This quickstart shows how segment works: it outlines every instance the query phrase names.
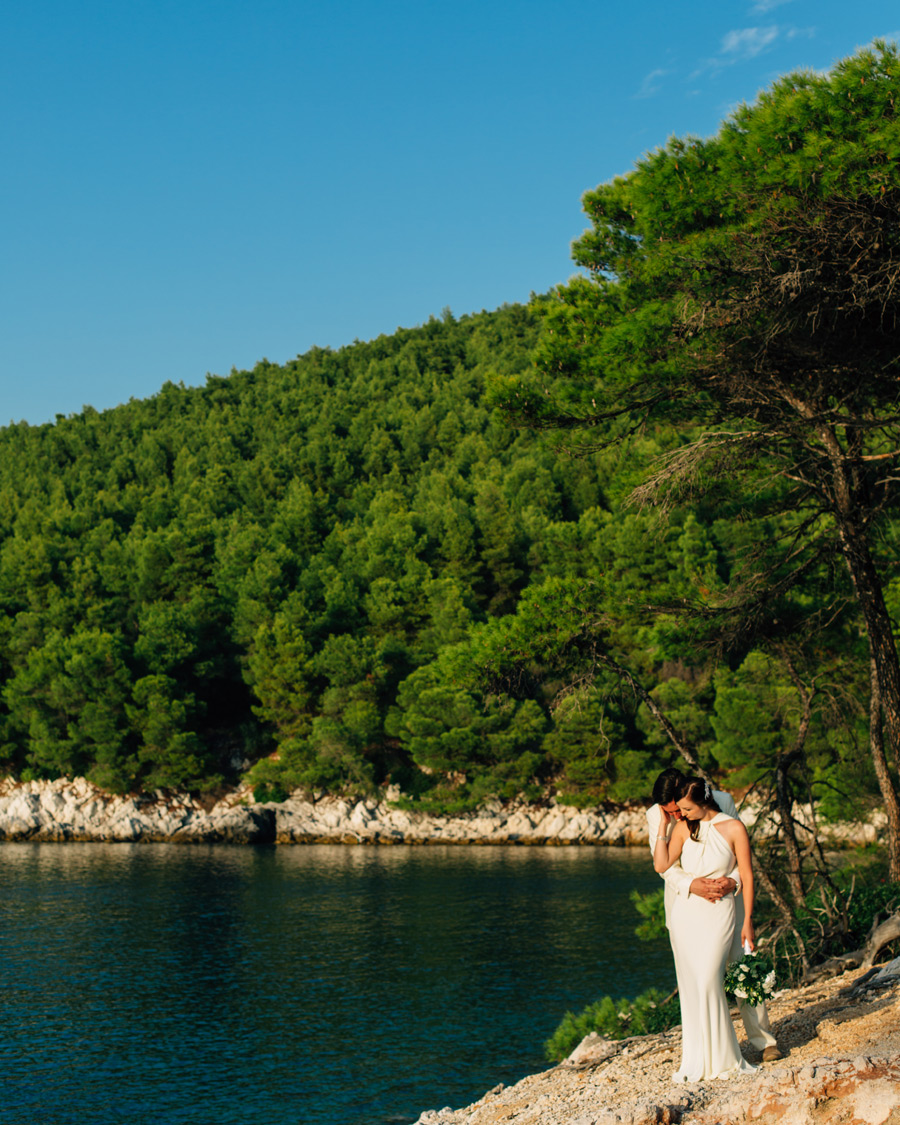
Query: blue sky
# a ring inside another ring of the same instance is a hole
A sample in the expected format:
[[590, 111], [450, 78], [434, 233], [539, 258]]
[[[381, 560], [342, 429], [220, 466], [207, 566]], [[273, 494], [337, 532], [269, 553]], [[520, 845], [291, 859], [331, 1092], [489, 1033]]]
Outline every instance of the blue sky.
[[0, 193], [5, 221], [0, 248], [0, 421], [42, 423], [90, 404], [100, 410], [154, 393], [167, 379], [192, 385], [266, 358], [282, 363], [314, 345], [335, 347], [421, 323], [448, 306], [457, 315], [527, 298], [572, 275], [568, 244], [584, 227], [581, 192], [627, 169], [672, 134], [707, 135], [740, 101], [749, 101], [778, 75], [799, 68], [825, 69], [875, 37], [900, 33], [900, 7], [885, 0], [719, 0], [715, 2], [471, 0], [366, 3], [361, 0], [6, 0], [0, 12]]

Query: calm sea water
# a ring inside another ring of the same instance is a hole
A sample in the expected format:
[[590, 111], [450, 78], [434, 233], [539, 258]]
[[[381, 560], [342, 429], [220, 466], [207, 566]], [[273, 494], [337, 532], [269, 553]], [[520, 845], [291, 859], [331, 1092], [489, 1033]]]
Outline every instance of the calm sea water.
[[403, 1125], [425, 1109], [468, 1104], [498, 1082], [510, 1083], [546, 1065], [541, 1048], [567, 1008], [576, 1010], [606, 992], [619, 996], [674, 983], [669, 950], [636, 942], [629, 890], [657, 887], [646, 849], [396, 848], [305, 847], [269, 849], [175, 846], [1, 844], [0, 963], [0, 1117], [4, 1125], [250, 1125]]

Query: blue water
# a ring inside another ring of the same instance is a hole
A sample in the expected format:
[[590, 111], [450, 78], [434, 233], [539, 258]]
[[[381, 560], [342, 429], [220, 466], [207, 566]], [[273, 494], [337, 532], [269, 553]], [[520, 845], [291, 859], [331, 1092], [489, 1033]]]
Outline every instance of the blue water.
[[0, 911], [0, 1119], [4, 1125], [245, 1125], [403, 1125], [425, 1109], [468, 1104], [498, 1082], [510, 1083], [546, 1065], [541, 1048], [567, 1008], [576, 1010], [606, 992], [619, 996], [674, 983], [669, 950], [636, 942], [629, 890], [658, 887], [646, 849], [285, 847], [265, 849], [175, 845], [0, 845], [2, 892]]

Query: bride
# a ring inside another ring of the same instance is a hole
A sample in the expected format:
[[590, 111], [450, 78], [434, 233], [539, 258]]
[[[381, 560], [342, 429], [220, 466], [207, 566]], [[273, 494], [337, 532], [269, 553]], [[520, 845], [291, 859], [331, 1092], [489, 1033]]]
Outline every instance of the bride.
[[[741, 1055], [724, 992], [723, 977], [735, 927], [735, 907], [733, 895], [714, 902], [692, 895], [678, 896], [673, 903], [670, 920], [670, 936], [674, 952], [682, 1018], [682, 1060], [674, 1081], [689, 1082], [753, 1072], [757, 1069], [746, 1062]], [[685, 778], [676, 803], [683, 818], [675, 824], [670, 841], [665, 838], [670, 816], [663, 808], [654, 849], [654, 867], [661, 874], [680, 858], [683, 869], [694, 876], [716, 878], [729, 875], [737, 864], [743, 891], [745, 915], [740, 938], [754, 948], [755, 940], [752, 922], [753, 882], [748, 834], [742, 822], [721, 812], [716, 804], [709, 784], [700, 778]]]

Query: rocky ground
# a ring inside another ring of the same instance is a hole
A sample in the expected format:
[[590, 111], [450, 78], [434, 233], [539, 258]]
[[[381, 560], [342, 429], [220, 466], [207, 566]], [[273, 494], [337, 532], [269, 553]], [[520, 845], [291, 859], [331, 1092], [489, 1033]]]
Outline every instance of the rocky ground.
[[[784, 1056], [780, 1061], [762, 1065], [756, 1074], [744, 1078], [678, 1086], [671, 1079], [680, 1057], [680, 1028], [658, 1035], [611, 1041], [590, 1035], [564, 1063], [506, 1088], [497, 1087], [471, 1106], [454, 1111], [449, 1108], [424, 1112], [416, 1125], [596, 1125], [736, 1125], [900, 1125], [900, 958], [868, 973], [857, 970], [795, 990], [779, 993], [769, 1004], [771, 1022]], [[761, 1061], [743, 1038], [743, 1028], [735, 1012], [736, 1024], [744, 1053], [750, 1062]]]
[[[105, 793], [83, 779], [22, 782], [0, 780], [0, 840], [72, 841], [277, 843], [282, 844], [514, 844], [526, 846], [647, 845], [644, 807], [594, 807], [581, 810], [550, 799], [534, 803], [492, 801], [473, 812], [452, 816], [433, 816], [397, 807], [398, 792], [387, 792], [383, 798], [348, 800], [333, 796], [310, 797], [297, 793], [282, 803], [255, 804], [250, 788], [229, 792], [214, 803], [201, 801], [187, 794], [168, 793], [116, 796]], [[825, 826], [819, 836], [826, 847], [875, 842], [884, 814], [875, 812], [869, 822]], [[754, 811], [741, 810], [745, 823], [753, 823]]]

